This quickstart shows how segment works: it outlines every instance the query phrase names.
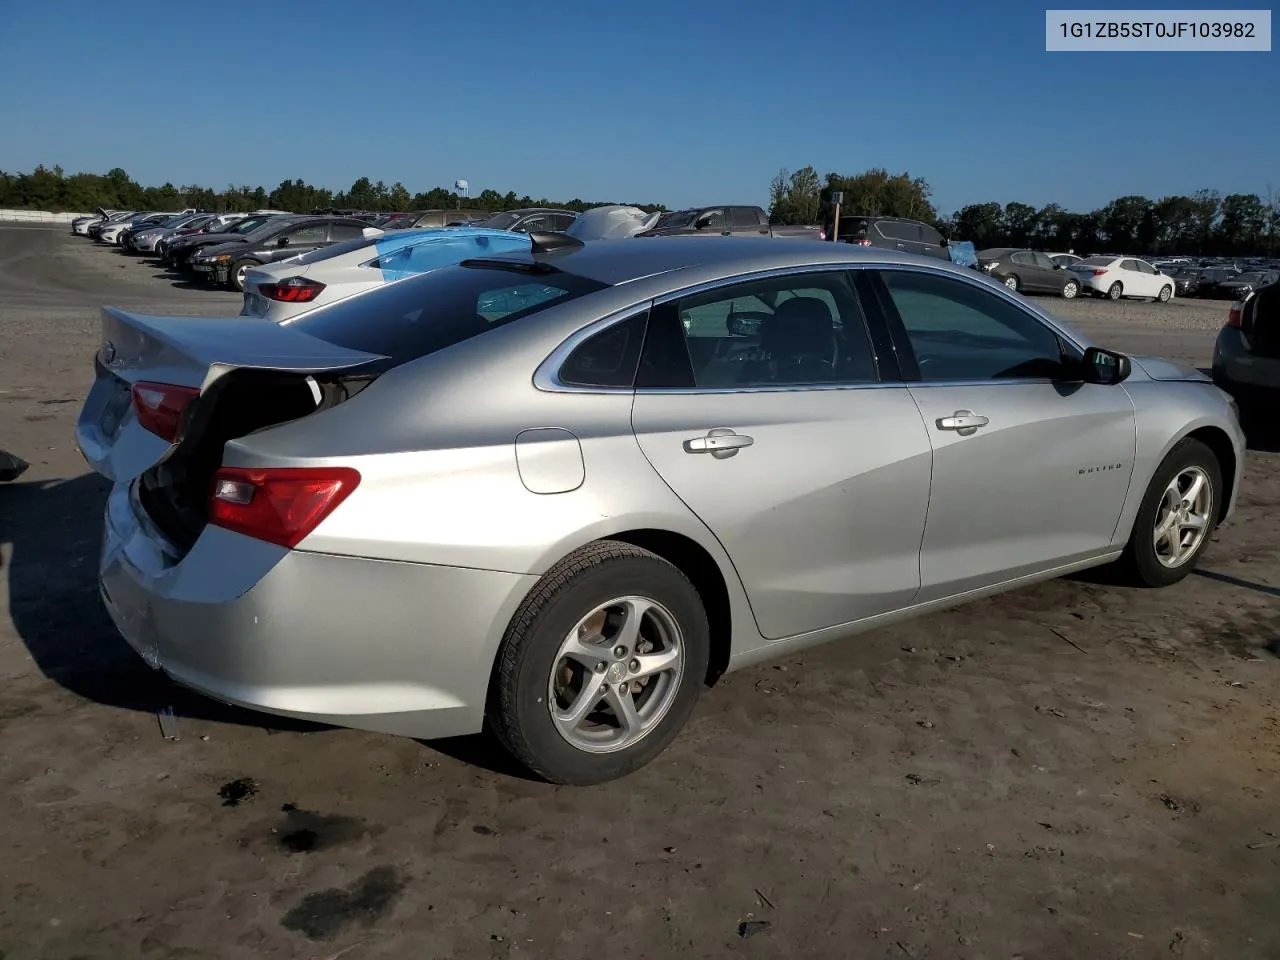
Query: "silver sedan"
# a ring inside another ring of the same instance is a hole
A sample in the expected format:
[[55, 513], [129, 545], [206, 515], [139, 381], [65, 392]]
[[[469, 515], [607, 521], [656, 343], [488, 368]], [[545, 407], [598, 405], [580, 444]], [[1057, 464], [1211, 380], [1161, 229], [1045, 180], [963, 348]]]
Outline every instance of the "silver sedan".
[[700, 690], [725, 672], [970, 599], [1114, 561], [1141, 585], [1168, 586], [1184, 578], [1236, 499], [1245, 444], [1231, 399], [1197, 372], [1104, 350], [977, 272], [885, 250], [799, 241], [663, 238], [592, 244], [538, 237], [531, 251], [478, 259], [393, 283], [276, 325], [253, 319], [156, 318], [105, 309], [96, 380], [79, 417], [78, 443], [92, 466], [113, 480], [101, 549], [100, 592], [120, 632], [150, 665], [215, 698], [268, 712], [425, 739], [474, 733], [486, 726], [532, 771], [555, 782], [586, 784], [623, 776], [656, 757], [689, 719]]

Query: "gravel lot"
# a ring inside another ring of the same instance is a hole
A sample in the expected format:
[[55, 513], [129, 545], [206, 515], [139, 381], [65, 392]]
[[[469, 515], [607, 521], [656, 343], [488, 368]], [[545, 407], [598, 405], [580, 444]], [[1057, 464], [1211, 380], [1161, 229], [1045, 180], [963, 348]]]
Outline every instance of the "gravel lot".
[[[1276, 784], [1280, 769], [1280, 460], [1274, 439], [1258, 438], [1247, 462], [1239, 511], [1212, 542], [1198, 574], [1168, 591], [1132, 591], [1095, 576], [1053, 582], [729, 676], [703, 698], [691, 725], [662, 759], [625, 781], [591, 789], [555, 788], [521, 778], [481, 738], [435, 744], [298, 725], [233, 710], [172, 687], [151, 673], [115, 634], [97, 598], [94, 576], [103, 489], [72, 447], [74, 417], [90, 380], [101, 303], [183, 314], [236, 312], [236, 295], [186, 288], [154, 267], [54, 229], [0, 226], [0, 443], [34, 465], [0, 496], [0, 958], [392, 958], [619, 957], [1100, 958], [1280, 956], [1280, 834]], [[1059, 301], [1057, 311], [1101, 343], [1205, 365], [1227, 304]], [[164, 739], [155, 712], [173, 706], [182, 739]]]

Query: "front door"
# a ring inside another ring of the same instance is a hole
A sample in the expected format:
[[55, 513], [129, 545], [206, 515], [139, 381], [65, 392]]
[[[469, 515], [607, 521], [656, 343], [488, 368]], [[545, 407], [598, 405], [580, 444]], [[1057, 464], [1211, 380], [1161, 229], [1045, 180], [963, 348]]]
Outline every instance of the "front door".
[[928, 522], [922, 546], [920, 603], [1102, 554], [1110, 548], [1129, 487], [1136, 446], [1134, 409], [1125, 388], [1082, 383], [1077, 368], [1080, 351], [1040, 318], [1018, 304], [971, 281], [914, 271], [882, 270], [887, 318], [914, 356], [920, 378], [909, 389], [922, 414], [934, 453]]
[[931, 453], [929, 439], [906, 385], [881, 382], [864, 321], [845, 272], [833, 271], [735, 283], [654, 306], [633, 407], [633, 425], [640, 447], [663, 479], [722, 543], [741, 578], [762, 636], [774, 640], [857, 620], [909, 605], [919, 588], [919, 548], [927, 511]]

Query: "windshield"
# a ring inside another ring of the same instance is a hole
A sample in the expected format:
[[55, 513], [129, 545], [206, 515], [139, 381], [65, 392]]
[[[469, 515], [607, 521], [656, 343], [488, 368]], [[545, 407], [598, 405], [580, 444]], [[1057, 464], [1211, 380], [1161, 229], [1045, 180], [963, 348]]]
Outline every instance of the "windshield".
[[259, 229], [267, 225], [274, 225], [273, 221], [277, 218], [266, 216], [259, 217], [247, 217], [226, 228], [224, 232], [246, 236], [257, 233]]
[[450, 266], [388, 285], [331, 306], [299, 315], [290, 325], [307, 334], [349, 349], [388, 356], [395, 366], [435, 352], [540, 311], [604, 289], [606, 284], [548, 267], [536, 272], [498, 266], [486, 261], [472, 261], [465, 265]]
[[508, 229], [513, 225], [518, 222], [523, 215], [515, 212], [507, 212], [495, 215], [482, 224], [487, 228], [503, 230]]
[[1112, 264], [1116, 258], [1103, 256], [1095, 256], [1080, 260], [1071, 266], [1103, 266]]

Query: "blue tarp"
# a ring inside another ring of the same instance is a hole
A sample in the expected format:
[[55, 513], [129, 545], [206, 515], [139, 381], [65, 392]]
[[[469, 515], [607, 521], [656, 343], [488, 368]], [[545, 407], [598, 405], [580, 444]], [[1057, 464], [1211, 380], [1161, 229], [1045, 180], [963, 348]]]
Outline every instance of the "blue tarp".
[[949, 241], [947, 248], [951, 262], [962, 266], [973, 267], [977, 265], [976, 249], [974, 243], [970, 241]]

